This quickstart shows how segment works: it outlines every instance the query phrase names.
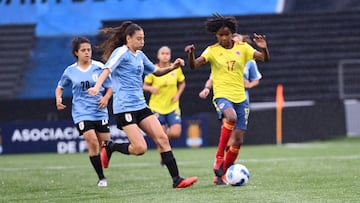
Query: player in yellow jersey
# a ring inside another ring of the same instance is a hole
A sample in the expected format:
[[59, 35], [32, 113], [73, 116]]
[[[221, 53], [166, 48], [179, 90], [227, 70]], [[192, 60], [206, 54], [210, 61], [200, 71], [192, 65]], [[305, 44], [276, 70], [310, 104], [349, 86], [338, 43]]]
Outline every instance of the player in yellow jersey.
[[[151, 93], [149, 104], [150, 109], [154, 112], [162, 126], [164, 131], [167, 135], [169, 139], [175, 139], [181, 136], [181, 112], [179, 104], [179, 99], [185, 88], [185, 77], [181, 69], [178, 68], [162, 76], [156, 76], [152, 74], [147, 75], [144, 79], [143, 89]], [[171, 51], [169, 47], [163, 45], [158, 51], [157, 57], [159, 61], [155, 66], [158, 68], [167, 67], [171, 65]], [[162, 161], [160, 165], [163, 165]]]
[[[247, 120], [249, 113], [249, 106], [246, 99], [243, 74], [245, 65], [247, 61], [254, 59], [265, 61], [269, 61], [269, 54], [266, 41], [264, 36], [254, 33], [254, 41], [261, 51], [257, 51], [247, 43], [232, 41], [233, 34], [237, 32], [237, 27], [238, 23], [234, 16], [226, 17], [216, 15], [212, 18], [208, 19], [205, 23], [207, 30], [216, 36], [217, 43], [206, 48], [199, 58], [195, 58], [195, 45], [189, 45], [184, 48], [188, 55], [188, 59], [191, 69], [195, 69], [207, 63], [211, 64], [211, 72], [213, 83], [213, 91], [214, 95], [213, 100], [215, 106], [219, 114], [219, 118], [223, 116], [224, 120], [222, 127], [217, 151], [215, 155], [214, 165], [213, 169], [215, 174], [214, 183], [219, 185], [225, 183], [223, 178], [227, 168], [233, 164], [237, 158], [243, 141], [244, 134], [247, 128]], [[230, 148], [225, 157], [225, 149], [230, 138], [232, 136]]]

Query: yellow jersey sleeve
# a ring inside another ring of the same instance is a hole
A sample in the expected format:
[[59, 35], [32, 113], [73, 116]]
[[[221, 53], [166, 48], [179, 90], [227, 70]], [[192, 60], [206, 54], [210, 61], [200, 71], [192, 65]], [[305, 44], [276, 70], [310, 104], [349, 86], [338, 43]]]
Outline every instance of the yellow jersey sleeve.
[[147, 83], [152, 84], [153, 83], [153, 79], [155, 75], [151, 74], [147, 75], [144, 77], [144, 82]]

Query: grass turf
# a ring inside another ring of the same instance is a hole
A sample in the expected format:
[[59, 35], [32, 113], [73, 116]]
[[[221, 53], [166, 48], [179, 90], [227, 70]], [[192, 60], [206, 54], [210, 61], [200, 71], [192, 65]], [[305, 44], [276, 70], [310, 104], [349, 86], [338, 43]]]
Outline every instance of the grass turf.
[[150, 150], [144, 155], [139, 157], [125, 156], [119, 153], [113, 154], [109, 168], [104, 170], [108, 180], [108, 187], [100, 188], [96, 186], [97, 178], [91, 165], [87, 154], [39, 154], [17, 155], [0, 155], [0, 202], [148, 202], [256, 202], [360, 202], [360, 138], [346, 138], [319, 142], [297, 144], [248, 146], [243, 146], [237, 162], [246, 165], [250, 172], [250, 179], [248, 184], [242, 187], [222, 186], [215, 186], [212, 182], [213, 175], [212, 166], [215, 148], [183, 149], [173, 149], [182, 176], [198, 176], [199, 180], [193, 187], [182, 189], [172, 189], [172, 183], [166, 168], [159, 167], [159, 156], [155, 150]]

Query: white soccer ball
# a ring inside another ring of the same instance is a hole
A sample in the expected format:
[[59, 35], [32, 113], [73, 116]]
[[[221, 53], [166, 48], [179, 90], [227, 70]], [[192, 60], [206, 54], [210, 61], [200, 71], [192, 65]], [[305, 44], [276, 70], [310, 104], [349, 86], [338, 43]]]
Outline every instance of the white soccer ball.
[[250, 174], [248, 170], [244, 165], [240, 164], [234, 164], [227, 169], [225, 176], [227, 183], [233, 186], [240, 186], [245, 185], [248, 181], [250, 177]]

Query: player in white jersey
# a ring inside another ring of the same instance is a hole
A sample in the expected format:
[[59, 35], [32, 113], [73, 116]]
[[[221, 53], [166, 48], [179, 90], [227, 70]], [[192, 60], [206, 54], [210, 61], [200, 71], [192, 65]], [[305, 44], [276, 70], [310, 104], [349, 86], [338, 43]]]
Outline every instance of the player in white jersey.
[[94, 85], [102, 71], [103, 65], [102, 63], [91, 59], [92, 55], [92, 50], [90, 41], [86, 38], [82, 37], [77, 37], [72, 40], [72, 53], [76, 59], [75, 63], [67, 67], [62, 75], [55, 92], [56, 100], [56, 106], [58, 110], [62, 110], [67, 107], [62, 103], [62, 95], [65, 87], [72, 86], [72, 118], [79, 132], [84, 138], [87, 144], [90, 161], [96, 172], [99, 179], [98, 186], [107, 186], [107, 181], [104, 175], [100, 157], [100, 150], [101, 142], [106, 139], [110, 139], [107, 104], [112, 94], [111, 80], [107, 78], [100, 89], [99, 93], [94, 97], [87, 94], [87, 89]]
[[179, 67], [184, 65], [184, 60], [179, 58], [174, 61], [169, 67], [160, 68], [156, 69], [155, 65], [151, 62], [141, 50], [144, 45], [144, 31], [140, 26], [130, 21], [125, 21], [119, 27], [102, 29], [102, 33], [110, 35], [99, 47], [104, 49], [103, 60], [106, 61], [105, 67], [94, 87], [88, 90], [90, 95], [97, 95], [105, 79], [111, 74], [114, 93], [113, 98], [113, 109], [117, 122], [117, 126], [125, 132], [130, 142], [127, 147], [122, 147], [117, 143], [110, 141], [105, 141], [102, 155], [102, 159], [104, 159], [108, 162], [112, 152], [126, 150], [133, 155], [143, 155], [147, 150], [147, 144], [139, 128], [145, 132], [150, 137], [151, 137], [160, 149], [160, 154], [173, 180], [173, 188], [184, 188], [193, 184], [197, 181], [197, 177], [184, 178], [179, 175], [178, 167], [171, 148], [167, 135], [163, 130], [157, 118], [148, 107], [144, 95], [142, 87], [143, 85], [143, 76], [152, 73], [158, 76], [163, 75]]

